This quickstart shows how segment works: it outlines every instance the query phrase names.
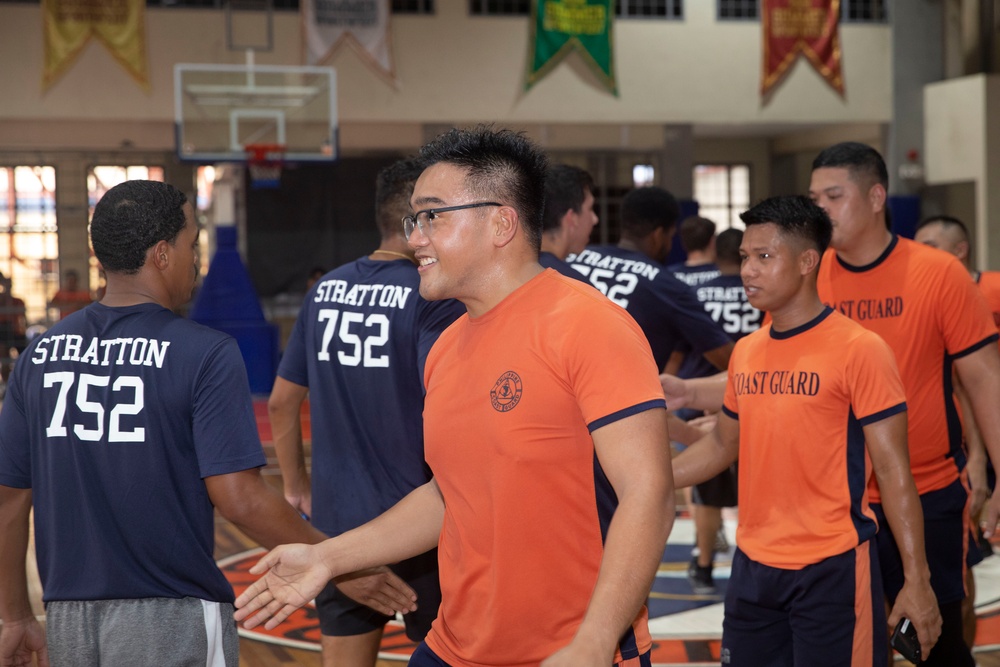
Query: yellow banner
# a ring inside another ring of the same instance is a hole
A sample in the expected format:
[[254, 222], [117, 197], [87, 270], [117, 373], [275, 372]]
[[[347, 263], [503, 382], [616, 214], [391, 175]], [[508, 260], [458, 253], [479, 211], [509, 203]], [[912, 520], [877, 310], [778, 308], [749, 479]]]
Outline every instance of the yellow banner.
[[66, 71], [93, 35], [107, 47], [113, 56], [145, 90], [149, 89], [145, 39], [145, 0], [42, 0], [42, 5], [45, 60], [42, 89], [46, 89]]

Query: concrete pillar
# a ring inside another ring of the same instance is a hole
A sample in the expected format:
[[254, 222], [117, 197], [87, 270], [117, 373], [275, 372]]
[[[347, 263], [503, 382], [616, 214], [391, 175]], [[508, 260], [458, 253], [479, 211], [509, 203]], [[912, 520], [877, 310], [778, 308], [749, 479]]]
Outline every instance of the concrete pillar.
[[74, 269], [79, 275], [79, 284], [82, 289], [93, 289], [98, 286], [89, 284], [89, 211], [87, 181], [87, 163], [79, 156], [73, 155], [52, 160], [56, 169], [57, 183], [55, 196], [58, 225], [58, 240], [59, 280], [68, 269]]
[[693, 196], [693, 182], [694, 148], [693, 131], [691, 125], [664, 125], [663, 130], [663, 146], [660, 152], [660, 163], [658, 173], [658, 184], [669, 191], [680, 200], [691, 200]]
[[[940, 0], [899, 0], [893, 3], [889, 15], [892, 28], [893, 98], [893, 121], [888, 130], [885, 158], [889, 172], [890, 195], [917, 195], [923, 184], [922, 178], [903, 178], [909, 164], [924, 165], [924, 120], [923, 89], [926, 84], [942, 80], [944, 76], [944, 11]], [[911, 160], [910, 155], [915, 155], [916, 160]]]

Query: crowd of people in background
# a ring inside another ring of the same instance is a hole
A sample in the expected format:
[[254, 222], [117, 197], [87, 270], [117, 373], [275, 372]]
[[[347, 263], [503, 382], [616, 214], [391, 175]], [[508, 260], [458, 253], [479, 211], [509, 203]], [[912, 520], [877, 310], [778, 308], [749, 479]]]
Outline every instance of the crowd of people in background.
[[[990, 462], [1000, 460], [1000, 278], [970, 268], [968, 230], [948, 215], [924, 220], [913, 242], [887, 227], [888, 176], [883, 158], [869, 146], [850, 142], [828, 147], [813, 162], [809, 192], [766, 199], [741, 214], [745, 232], [696, 215], [682, 220], [677, 199], [660, 186], [639, 187], [623, 197], [615, 245], [590, 243], [597, 223], [595, 181], [583, 168], [549, 162], [543, 151], [519, 133], [482, 126], [445, 133], [378, 175], [374, 215], [380, 242], [365, 256], [331, 271], [315, 268], [268, 403], [284, 496], [261, 479], [264, 460], [242, 362], [233, 339], [173, 314], [190, 297], [197, 278], [197, 227], [185, 196], [169, 185], [134, 180], [110, 189], [95, 209], [90, 238], [107, 277], [107, 291], [96, 304], [71, 270], [50, 304], [60, 321], [28, 342], [23, 304], [0, 282], [0, 355], [30, 354], [33, 363], [14, 365], [0, 422], [0, 660], [40, 657], [56, 664], [150, 664], [177, 647], [234, 667], [239, 663], [235, 623], [272, 628], [315, 598], [326, 667], [374, 667], [385, 623], [400, 612], [415, 643], [413, 667], [521, 666], [568, 667], [649, 667], [652, 644], [645, 605], [675, 517], [675, 493], [688, 486], [696, 539], [687, 571], [693, 595], [709, 598], [717, 592], [715, 555], [725, 551], [733, 561], [725, 595], [721, 661], [727, 665], [888, 665], [892, 629], [913, 627], [910, 648], [929, 666], [973, 667], [972, 566], [982, 559], [1000, 518]], [[237, 599], [212, 560], [213, 508], [271, 551], [250, 572], [261, 577]], [[31, 507], [48, 620], [44, 630], [31, 614], [24, 571]], [[312, 422], [311, 467], [307, 462], [300, 410], [308, 396]], [[735, 550], [723, 532], [723, 510], [736, 507]], [[677, 233], [687, 261], [664, 265]]]

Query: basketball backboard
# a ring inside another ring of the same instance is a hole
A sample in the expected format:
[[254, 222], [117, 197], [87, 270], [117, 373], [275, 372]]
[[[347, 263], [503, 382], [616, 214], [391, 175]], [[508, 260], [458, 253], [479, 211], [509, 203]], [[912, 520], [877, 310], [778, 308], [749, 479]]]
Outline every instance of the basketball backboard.
[[337, 157], [336, 73], [331, 67], [254, 65], [250, 62], [246, 65], [175, 64], [175, 127], [177, 151], [180, 159], [200, 162], [247, 161], [246, 145], [273, 144], [286, 146], [285, 161], [331, 161]]

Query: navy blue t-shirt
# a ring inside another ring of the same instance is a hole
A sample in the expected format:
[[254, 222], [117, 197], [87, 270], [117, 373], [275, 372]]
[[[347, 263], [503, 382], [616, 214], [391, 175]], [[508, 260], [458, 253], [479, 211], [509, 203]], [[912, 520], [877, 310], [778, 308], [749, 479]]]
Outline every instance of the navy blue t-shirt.
[[590, 284], [586, 277], [576, 270], [568, 263], [560, 259], [552, 253], [544, 251], [539, 252], [539, 264], [545, 268], [551, 268], [568, 277]]
[[[739, 275], [721, 275], [695, 288], [695, 294], [713, 320], [717, 322], [734, 342], [760, 328], [763, 314], [749, 303], [741, 279]], [[682, 378], [706, 377], [715, 374], [719, 371], [699, 354], [687, 354], [677, 375]]]
[[667, 270], [680, 280], [685, 283], [693, 287], [697, 286], [720, 276], [720, 271], [718, 267], [715, 263], [706, 263], [693, 266], [689, 266], [684, 263], [680, 263], [667, 266]]
[[412, 490], [430, 480], [431, 474], [424, 463], [422, 417], [424, 396], [423, 371], [426, 356], [440, 333], [466, 310], [457, 300], [429, 302], [418, 295], [419, 276], [415, 266], [407, 260], [379, 261], [362, 258], [327, 273], [306, 296], [277, 373], [286, 380], [309, 388], [312, 437], [312, 523], [327, 535], [336, 535], [365, 523], [387, 510]]
[[97, 303], [62, 320], [28, 347], [13, 371], [0, 420], [0, 485], [32, 489], [38, 562], [45, 601], [194, 597], [212, 601], [232, 601], [234, 592], [214, 562], [214, 511], [203, 478], [262, 466], [266, 463], [257, 431], [245, 366], [234, 338], [182, 318], [154, 303], [113, 309]]
[[590, 282], [615, 302], [624, 307], [640, 326], [648, 339], [658, 368], [663, 368], [673, 350], [686, 342], [686, 347], [700, 354], [728, 344], [730, 339], [707, 314], [695, 296], [692, 288], [676, 278], [661, 265], [639, 252], [612, 246], [590, 246], [577, 255], [570, 255], [566, 261], [588, 278]]

